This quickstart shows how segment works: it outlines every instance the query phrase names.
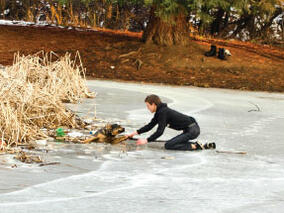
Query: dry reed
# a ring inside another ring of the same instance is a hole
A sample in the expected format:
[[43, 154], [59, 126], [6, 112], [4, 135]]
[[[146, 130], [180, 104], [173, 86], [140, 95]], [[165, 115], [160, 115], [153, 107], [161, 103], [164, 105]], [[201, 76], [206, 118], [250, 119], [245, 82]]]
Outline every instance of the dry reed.
[[8, 148], [19, 143], [29, 143], [35, 140], [44, 138], [47, 136], [41, 129], [45, 128], [52, 129], [61, 126], [66, 126], [70, 128], [80, 128], [81, 123], [74, 113], [65, 106], [64, 102], [76, 103], [82, 98], [89, 98], [95, 96], [87, 90], [85, 76], [85, 70], [82, 66], [79, 54], [78, 53], [73, 61], [68, 53], [64, 57], [53, 59], [56, 55], [52, 53], [47, 54], [41, 53], [40, 54], [25, 56], [16, 55], [12, 66], [6, 68], [0, 72], [0, 129], [1, 141], [6, 143], [0, 143], [0, 150], [4, 148], [3, 144], [6, 144]]

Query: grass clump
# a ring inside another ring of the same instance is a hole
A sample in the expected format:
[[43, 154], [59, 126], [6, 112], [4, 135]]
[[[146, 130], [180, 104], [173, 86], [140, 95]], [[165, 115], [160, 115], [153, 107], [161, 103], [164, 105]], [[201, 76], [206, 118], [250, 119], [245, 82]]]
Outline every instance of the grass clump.
[[90, 98], [95, 96], [86, 88], [85, 70], [82, 65], [78, 52], [73, 61], [68, 53], [64, 56], [59, 58], [53, 53], [45, 54], [42, 52], [36, 55], [20, 56], [19, 54], [15, 55], [14, 62], [12, 66], [7, 67], [0, 72], [0, 143], [0, 149], [8, 148], [21, 143], [29, 143], [33, 141], [47, 137], [47, 135], [41, 130], [44, 128], [49, 129], [53, 129], [59, 126], [66, 126], [72, 128], [81, 128], [83, 123], [72, 111], [67, 108], [64, 103], [76, 103], [83, 98]]

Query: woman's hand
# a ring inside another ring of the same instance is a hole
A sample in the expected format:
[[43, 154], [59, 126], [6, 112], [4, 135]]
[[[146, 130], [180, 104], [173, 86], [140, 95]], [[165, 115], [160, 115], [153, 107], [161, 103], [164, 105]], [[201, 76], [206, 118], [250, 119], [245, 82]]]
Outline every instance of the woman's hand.
[[138, 139], [136, 143], [136, 145], [144, 145], [148, 143], [147, 139]]
[[138, 135], [137, 131], [134, 132], [126, 136], [129, 138], [132, 138], [136, 135]]

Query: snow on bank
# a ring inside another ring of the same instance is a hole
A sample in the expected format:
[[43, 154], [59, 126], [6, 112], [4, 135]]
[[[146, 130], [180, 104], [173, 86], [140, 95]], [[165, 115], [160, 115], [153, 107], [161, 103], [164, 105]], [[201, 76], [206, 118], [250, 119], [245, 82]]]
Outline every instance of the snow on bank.
[[36, 23], [32, 22], [21, 21], [17, 21], [13, 20], [14, 21], [8, 20], [0, 20], [0, 25], [5, 25], [20, 26], [32, 26], [30, 25], [45, 26], [49, 24], [46, 22], [40, 22]]
[[0, 25], [15, 26], [30, 26], [41, 27], [45, 26], [57, 28], [67, 29], [69, 30], [74, 29], [78, 31], [97, 31], [96, 29], [88, 28], [75, 27], [71, 26], [67, 26], [67, 27], [54, 24], [49, 24], [49, 23], [45, 21], [31, 22], [22, 21], [10, 20], [1, 20], [0, 18]]

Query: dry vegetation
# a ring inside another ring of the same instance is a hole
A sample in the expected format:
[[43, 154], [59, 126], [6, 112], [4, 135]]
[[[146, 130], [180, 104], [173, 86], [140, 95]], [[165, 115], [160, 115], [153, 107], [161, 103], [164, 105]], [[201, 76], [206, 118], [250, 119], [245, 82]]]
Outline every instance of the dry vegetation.
[[0, 149], [8, 149], [15, 145], [26, 143], [48, 136], [41, 130], [44, 128], [51, 129], [60, 126], [67, 126], [71, 128], [80, 128], [83, 124], [74, 113], [65, 107], [64, 102], [70, 102], [75, 103], [82, 98], [89, 97], [93, 97], [93, 94], [89, 92], [85, 84], [85, 70], [80, 62], [80, 57], [77, 53], [75, 60], [70, 60], [70, 53], [58, 59], [54, 53], [45, 54], [42, 52], [36, 55], [20, 56], [18, 53], [15, 57], [13, 65], [5, 68], [0, 74], [0, 131], [1, 138]]

